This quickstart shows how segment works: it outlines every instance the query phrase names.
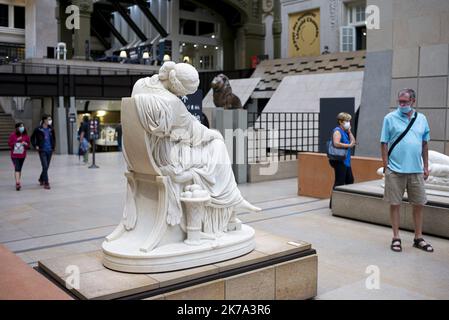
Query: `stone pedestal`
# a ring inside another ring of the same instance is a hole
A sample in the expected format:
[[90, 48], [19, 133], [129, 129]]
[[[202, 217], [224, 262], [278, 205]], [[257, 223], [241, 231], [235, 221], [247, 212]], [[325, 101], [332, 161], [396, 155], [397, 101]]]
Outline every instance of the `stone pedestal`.
[[67, 110], [65, 106], [65, 97], [57, 97], [57, 108], [54, 109], [54, 114], [53, 125], [55, 130], [56, 138], [56, 154], [68, 154], [67, 120]]
[[224, 137], [230, 159], [232, 163], [233, 172], [237, 183], [247, 183], [247, 156], [248, 148], [247, 125], [247, 119], [248, 115], [246, 110], [242, 109], [230, 110], [226, 110], [222, 108], [216, 108], [212, 110], [212, 117], [213, 121], [210, 127], [217, 129]]
[[[256, 248], [250, 253], [233, 259], [193, 268], [169, 272], [145, 274], [134, 274], [118, 272], [104, 268], [101, 251], [92, 252], [39, 261], [39, 268], [58, 283], [65, 290], [80, 299], [186, 299], [190, 300], [203, 299], [215, 300], [310, 299], [317, 295], [317, 254], [310, 244], [302, 241], [284, 238], [261, 231], [256, 231], [255, 238]], [[65, 285], [66, 280], [70, 280], [71, 274], [66, 272], [68, 266], [78, 266], [80, 273], [80, 283], [79, 288], [67, 289]]]

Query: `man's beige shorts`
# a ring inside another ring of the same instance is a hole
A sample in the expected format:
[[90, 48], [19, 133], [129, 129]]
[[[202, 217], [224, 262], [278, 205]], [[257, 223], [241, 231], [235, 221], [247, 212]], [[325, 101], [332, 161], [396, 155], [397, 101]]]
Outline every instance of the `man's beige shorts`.
[[424, 177], [422, 173], [414, 173], [410, 174], [398, 173], [394, 172], [387, 168], [385, 172], [385, 181], [384, 200], [388, 202], [392, 205], [397, 205], [401, 204], [404, 192], [407, 188], [408, 200], [411, 204], [423, 205], [427, 202], [427, 198], [425, 190], [425, 186]]

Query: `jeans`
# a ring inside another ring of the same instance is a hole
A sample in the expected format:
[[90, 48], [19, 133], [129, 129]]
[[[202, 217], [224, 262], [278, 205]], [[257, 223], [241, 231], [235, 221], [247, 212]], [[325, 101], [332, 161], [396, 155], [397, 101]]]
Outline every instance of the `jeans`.
[[48, 170], [50, 163], [52, 155], [52, 151], [40, 151], [39, 154], [40, 159], [42, 167], [42, 172], [40, 176], [39, 181], [41, 181], [45, 184], [48, 184]]

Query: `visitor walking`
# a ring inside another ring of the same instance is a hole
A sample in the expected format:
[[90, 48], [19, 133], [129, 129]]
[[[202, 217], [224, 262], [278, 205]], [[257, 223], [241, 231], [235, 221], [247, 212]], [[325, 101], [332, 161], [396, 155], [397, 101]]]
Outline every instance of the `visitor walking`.
[[381, 149], [385, 178], [384, 200], [390, 203], [390, 215], [393, 232], [393, 237], [390, 249], [396, 252], [403, 251], [399, 234], [400, 208], [405, 189], [407, 189], [408, 201], [413, 205], [413, 216], [415, 227], [415, 234], [413, 246], [428, 252], [433, 252], [434, 248], [423, 239], [422, 230], [423, 218], [422, 209], [427, 200], [424, 182], [429, 176], [428, 161], [428, 142], [430, 138], [430, 129], [426, 117], [422, 114], [413, 109], [416, 99], [416, 95], [414, 89], [401, 89], [398, 94], [398, 103], [397, 110], [391, 112], [385, 116], [381, 133]]
[[346, 154], [344, 160], [329, 160], [330, 164], [334, 170], [335, 174], [335, 178], [333, 188], [337, 186], [351, 184], [355, 181], [354, 180], [353, 175], [351, 167], [351, 148], [355, 147], [356, 141], [351, 131], [351, 126], [350, 122], [352, 118], [350, 114], [342, 112], [337, 115], [337, 120], [338, 126], [333, 129], [332, 141], [335, 148], [347, 149]]
[[14, 165], [15, 173], [16, 190], [20, 192], [21, 186], [21, 173], [22, 169], [26, 156], [26, 150], [30, 148], [30, 139], [27, 133], [27, 131], [22, 122], [15, 123], [15, 131], [11, 133], [8, 142], [11, 151], [10, 155]]
[[79, 156], [83, 156], [83, 163], [86, 164], [88, 163], [89, 143], [89, 116], [85, 115], [81, 124], [80, 125], [78, 132], [79, 140], [79, 153], [78, 151]]
[[116, 128], [117, 142], [118, 147], [118, 151], [122, 151], [122, 128], [121, 121]]
[[54, 130], [52, 126], [52, 118], [48, 115], [44, 115], [41, 122], [39, 127], [35, 128], [35, 129], [31, 137], [31, 143], [39, 153], [39, 155], [42, 167], [42, 171], [39, 178], [39, 182], [41, 186], [43, 185], [45, 189], [50, 189], [50, 186], [48, 176], [48, 171], [53, 151], [55, 150], [56, 141], [55, 134]]

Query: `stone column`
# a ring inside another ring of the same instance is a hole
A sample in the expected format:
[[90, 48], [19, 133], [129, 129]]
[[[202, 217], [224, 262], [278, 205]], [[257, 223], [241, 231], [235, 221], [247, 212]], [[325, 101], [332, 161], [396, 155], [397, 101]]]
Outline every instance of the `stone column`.
[[281, 13], [281, 9], [280, 0], [274, 0], [274, 18], [272, 27], [273, 41], [273, 50], [274, 56], [272, 58], [277, 59], [281, 58], [281, 38], [282, 30]]
[[262, 21], [262, 12], [260, 6], [260, 1], [256, 0], [252, 0], [250, 10], [248, 10], [249, 15], [248, 20], [243, 26], [243, 34], [245, 45], [245, 54], [243, 63], [242, 67], [247, 68], [251, 66], [251, 57], [255, 55], [259, 55], [264, 54], [265, 32], [265, 26]]
[[53, 125], [55, 130], [56, 138], [56, 154], [68, 154], [67, 120], [67, 111], [65, 107], [64, 99], [63, 95], [57, 98], [56, 105], [57, 106], [54, 110], [53, 119]]
[[[62, 42], [66, 43], [67, 55], [67, 59], [71, 59], [73, 55], [72, 31], [66, 27], [66, 20], [68, 16], [65, 11], [69, 4], [67, 0], [59, 0], [58, 5], [55, 10], [55, 16], [57, 20], [58, 24], [58, 42]], [[56, 50], [55, 52], [55, 58], [56, 56]]]
[[79, 10], [80, 28], [74, 30], [73, 41], [73, 46], [74, 54], [73, 59], [86, 60], [86, 55], [85, 53], [86, 49], [86, 40], [90, 44], [91, 39], [90, 34], [91, 22], [90, 24], [91, 15], [93, 11], [93, 4], [92, 0], [72, 0], [72, 4], [78, 6]]
[[26, 22], [25, 29], [25, 58], [31, 58], [36, 57], [37, 52], [36, 33], [37, 26], [36, 17], [36, 5], [35, 0], [27, 0], [25, 8], [25, 24]]
[[52, 0], [25, 0], [25, 40], [26, 58], [42, 58], [47, 56], [47, 47], [55, 47], [57, 40], [57, 26], [56, 21], [54, 18], [54, 11], [56, 6], [56, 2]]

